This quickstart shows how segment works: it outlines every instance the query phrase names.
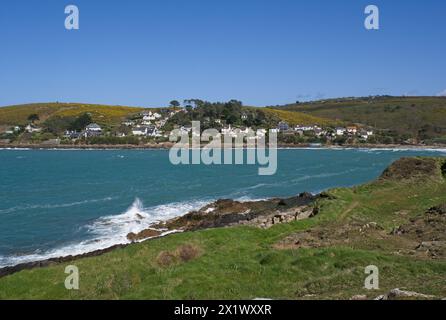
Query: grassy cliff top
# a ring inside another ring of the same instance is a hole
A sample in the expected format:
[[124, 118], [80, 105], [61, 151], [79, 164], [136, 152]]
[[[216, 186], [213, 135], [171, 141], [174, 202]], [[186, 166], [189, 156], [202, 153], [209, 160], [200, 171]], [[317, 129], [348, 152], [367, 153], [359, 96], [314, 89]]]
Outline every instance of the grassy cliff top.
[[[295, 299], [348, 298], [358, 294], [373, 298], [394, 288], [399, 288], [433, 295], [438, 298], [446, 297], [446, 235], [446, 205], [445, 158], [413, 158], [397, 161], [375, 182], [352, 188], [341, 188], [328, 191], [325, 197], [317, 202], [318, 214], [312, 218], [262, 229], [244, 226], [181, 233], [133, 245], [101, 255], [46, 267], [23, 271], [0, 279], [0, 299], [22, 298], [79, 299], [250, 299], [257, 297], [267, 297], [277, 299]], [[371, 291], [364, 289], [364, 268], [375, 264], [380, 270], [380, 289]], [[66, 265], [76, 265], [80, 271], [80, 291], [68, 291], [64, 287]]]

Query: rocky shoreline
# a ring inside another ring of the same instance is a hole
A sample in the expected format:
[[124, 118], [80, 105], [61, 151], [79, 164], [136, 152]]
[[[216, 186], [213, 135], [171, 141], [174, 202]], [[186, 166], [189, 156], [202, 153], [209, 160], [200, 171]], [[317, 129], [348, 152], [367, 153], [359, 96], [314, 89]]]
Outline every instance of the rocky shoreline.
[[173, 233], [178, 232], [190, 232], [212, 228], [219, 228], [240, 225], [244, 225], [262, 228], [269, 228], [276, 224], [285, 223], [310, 218], [318, 213], [318, 208], [315, 204], [316, 200], [322, 198], [328, 198], [326, 194], [313, 195], [309, 193], [302, 193], [296, 196], [288, 198], [275, 198], [267, 200], [242, 202], [226, 199], [222, 199], [209, 204], [196, 211], [192, 211], [184, 215], [165, 221], [157, 223], [142, 231], [137, 233], [128, 233], [127, 238], [131, 243], [120, 244], [107, 248], [94, 251], [79, 255], [73, 255], [25, 263], [0, 269], [0, 278], [9, 275], [25, 270], [50, 266], [72, 261], [83, 258], [98, 256], [114, 250], [123, 248], [138, 242], [146, 241]]

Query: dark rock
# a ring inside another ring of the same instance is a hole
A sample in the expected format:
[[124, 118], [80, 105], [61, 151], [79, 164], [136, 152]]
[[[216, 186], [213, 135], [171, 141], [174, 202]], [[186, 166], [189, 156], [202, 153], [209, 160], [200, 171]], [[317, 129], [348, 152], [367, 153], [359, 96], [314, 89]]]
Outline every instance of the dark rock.
[[161, 231], [153, 229], [146, 229], [136, 234], [132, 232], [127, 235], [127, 239], [133, 242], [150, 238], [156, 237], [161, 235], [162, 233]]
[[429, 214], [434, 214], [445, 215], [446, 213], [446, 204], [441, 204], [441, 205], [431, 208], [426, 212]]

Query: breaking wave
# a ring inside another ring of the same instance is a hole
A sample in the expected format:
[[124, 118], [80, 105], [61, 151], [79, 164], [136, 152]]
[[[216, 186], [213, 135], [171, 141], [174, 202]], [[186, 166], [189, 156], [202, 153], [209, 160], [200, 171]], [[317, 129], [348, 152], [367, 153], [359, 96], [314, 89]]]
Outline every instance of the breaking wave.
[[[145, 208], [141, 200], [136, 198], [130, 207], [122, 214], [101, 217], [85, 227], [90, 235], [89, 239], [44, 252], [37, 251], [31, 254], [16, 256], [0, 256], [0, 268], [17, 265], [23, 263], [39, 261], [54, 258], [79, 255], [108, 248], [120, 244], [126, 244], [130, 242], [127, 238], [127, 234], [131, 232], [139, 232], [149, 227], [156, 222], [167, 220], [184, 214], [190, 211], [198, 209], [211, 202], [209, 201], [199, 200], [195, 201], [165, 204], [149, 208]], [[163, 235], [173, 232], [167, 231]]]

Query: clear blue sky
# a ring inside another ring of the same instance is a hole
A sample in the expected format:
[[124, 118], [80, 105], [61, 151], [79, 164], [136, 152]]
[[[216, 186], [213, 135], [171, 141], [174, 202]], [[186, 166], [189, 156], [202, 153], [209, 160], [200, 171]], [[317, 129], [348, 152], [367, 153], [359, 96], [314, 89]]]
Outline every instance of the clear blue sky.
[[[436, 95], [446, 90], [446, 2], [442, 0], [386, 0], [374, 1], [352, 0], [149, 0], [116, 1], [93, 0], [5, 0], [0, 2], [0, 105], [53, 101], [98, 103], [145, 106], [163, 106], [173, 99], [198, 98], [214, 101], [238, 99], [249, 105], [259, 106], [330, 97], [370, 95], [374, 94], [409, 95]], [[364, 8], [369, 4], [379, 5], [381, 17], [381, 31], [367, 31], [364, 27]], [[76, 4], [80, 11], [80, 31], [67, 31], [64, 27], [64, 7], [69, 4]]]

